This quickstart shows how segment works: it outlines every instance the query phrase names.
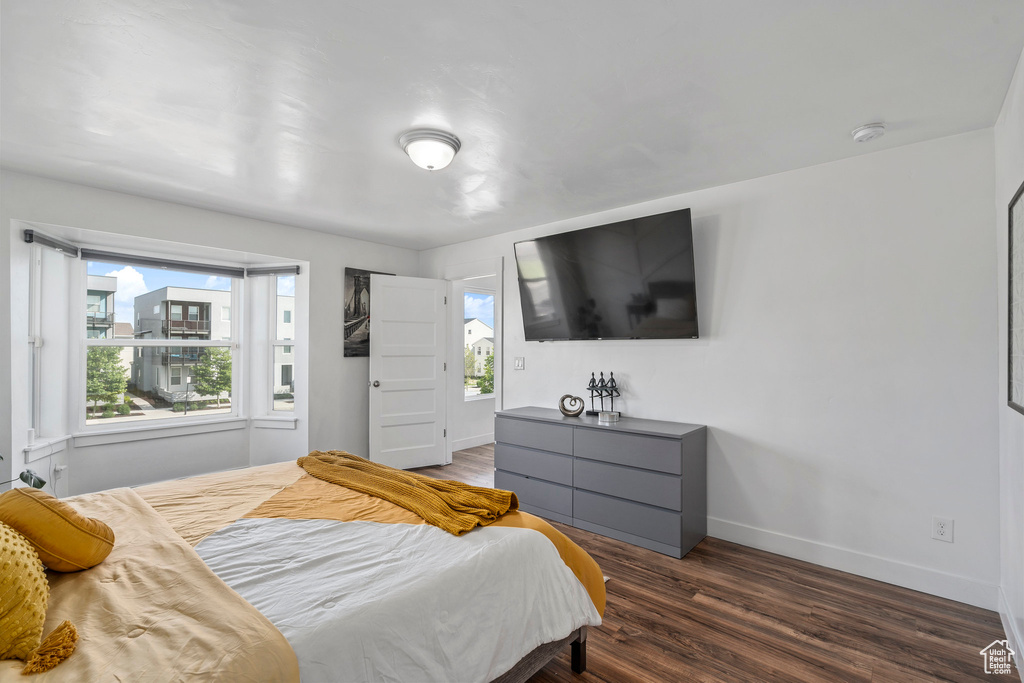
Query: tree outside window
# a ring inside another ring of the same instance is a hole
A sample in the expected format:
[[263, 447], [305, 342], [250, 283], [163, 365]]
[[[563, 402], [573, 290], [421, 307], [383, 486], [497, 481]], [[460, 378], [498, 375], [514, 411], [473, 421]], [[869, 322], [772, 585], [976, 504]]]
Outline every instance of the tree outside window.
[[464, 374], [468, 385], [469, 379], [475, 375], [475, 358], [472, 347], [467, 347], [465, 351]]
[[230, 396], [232, 385], [232, 364], [230, 350], [226, 348], [211, 347], [204, 349], [200, 355], [199, 362], [192, 370], [192, 381], [191, 386], [195, 393], [201, 396], [214, 396], [219, 409], [222, 394], [226, 393]]
[[484, 373], [478, 385], [480, 388], [481, 395], [488, 394], [493, 394], [494, 390], [494, 355], [489, 355], [486, 359]]
[[120, 349], [115, 347], [90, 347], [88, 351], [86, 369], [86, 390], [87, 400], [93, 403], [93, 416], [97, 413], [100, 402], [104, 404], [103, 414], [111, 417], [114, 413], [116, 404], [127, 389], [127, 369], [121, 364]]

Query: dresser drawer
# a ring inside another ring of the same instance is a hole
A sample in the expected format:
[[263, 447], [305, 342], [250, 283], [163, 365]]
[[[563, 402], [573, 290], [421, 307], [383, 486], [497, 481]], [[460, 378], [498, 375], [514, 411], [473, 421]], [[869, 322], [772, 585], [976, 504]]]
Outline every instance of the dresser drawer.
[[574, 453], [576, 457], [613, 463], [677, 475], [682, 474], [681, 441], [674, 439], [652, 437], [629, 433], [618, 433], [611, 430], [576, 428], [574, 436]]
[[499, 470], [494, 473], [494, 484], [495, 488], [514, 491], [521, 502], [535, 508], [553, 511], [570, 518], [573, 513], [573, 492], [572, 488]]
[[495, 417], [495, 438], [496, 442], [519, 446], [569, 455], [573, 454], [573, 428], [568, 426], [500, 417]]
[[512, 472], [530, 477], [571, 486], [573, 482], [573, 460], [571, 456], [558, 454], [515, 446], [504, 443], [496, 443], [494, 451], [494, 465], [496, 469]]
[[682, 508], [682, 488], [680, 476], [659, 473], [595, 461], [580, 459], [574, 461], [573, 485], [577, 488], [627, 499], [673, 510], [679, 512]]
[[649, 539], [675, 547], [680, 546], [681, 532], [681, 519], [678, 513], [641, 504], [579, 490], [575, 490], [573, 497], [573, 517], [577, 519]]

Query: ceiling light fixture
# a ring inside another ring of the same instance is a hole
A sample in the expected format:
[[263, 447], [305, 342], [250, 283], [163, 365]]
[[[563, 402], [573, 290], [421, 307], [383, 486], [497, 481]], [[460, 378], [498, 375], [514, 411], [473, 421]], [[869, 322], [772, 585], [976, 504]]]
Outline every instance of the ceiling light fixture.
[[448, 166], [462, 145], [455, 135], [446, 132], [430, 129], [416, 129], [404, 133], [399, 140], [401, 146], [416, 165], [427, 170], [439, 170]]
[[858, 127], [851, 132], [854, 142], [862, 143], [870, 141], [880, 137], [885, 134], [885, 123], [877, 122]]

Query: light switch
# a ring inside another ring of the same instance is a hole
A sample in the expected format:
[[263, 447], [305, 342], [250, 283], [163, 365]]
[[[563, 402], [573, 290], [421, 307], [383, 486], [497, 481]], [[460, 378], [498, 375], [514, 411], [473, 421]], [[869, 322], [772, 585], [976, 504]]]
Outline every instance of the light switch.
[[525, 370], [525, 357], [514, 357], [514, 370]]

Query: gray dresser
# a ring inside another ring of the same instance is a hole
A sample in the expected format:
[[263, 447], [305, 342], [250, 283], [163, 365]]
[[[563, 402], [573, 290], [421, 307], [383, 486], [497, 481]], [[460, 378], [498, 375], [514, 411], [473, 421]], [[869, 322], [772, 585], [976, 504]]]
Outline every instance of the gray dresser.
[[516, 491], [523, 511], [680, 558], [706, 536], [706, 426], [625, 417], [613, 424], [600, 424], [596, 417], [565, 417], [556, 409], [527, 407], [498, 412], [495, 418], [495, 487]]

